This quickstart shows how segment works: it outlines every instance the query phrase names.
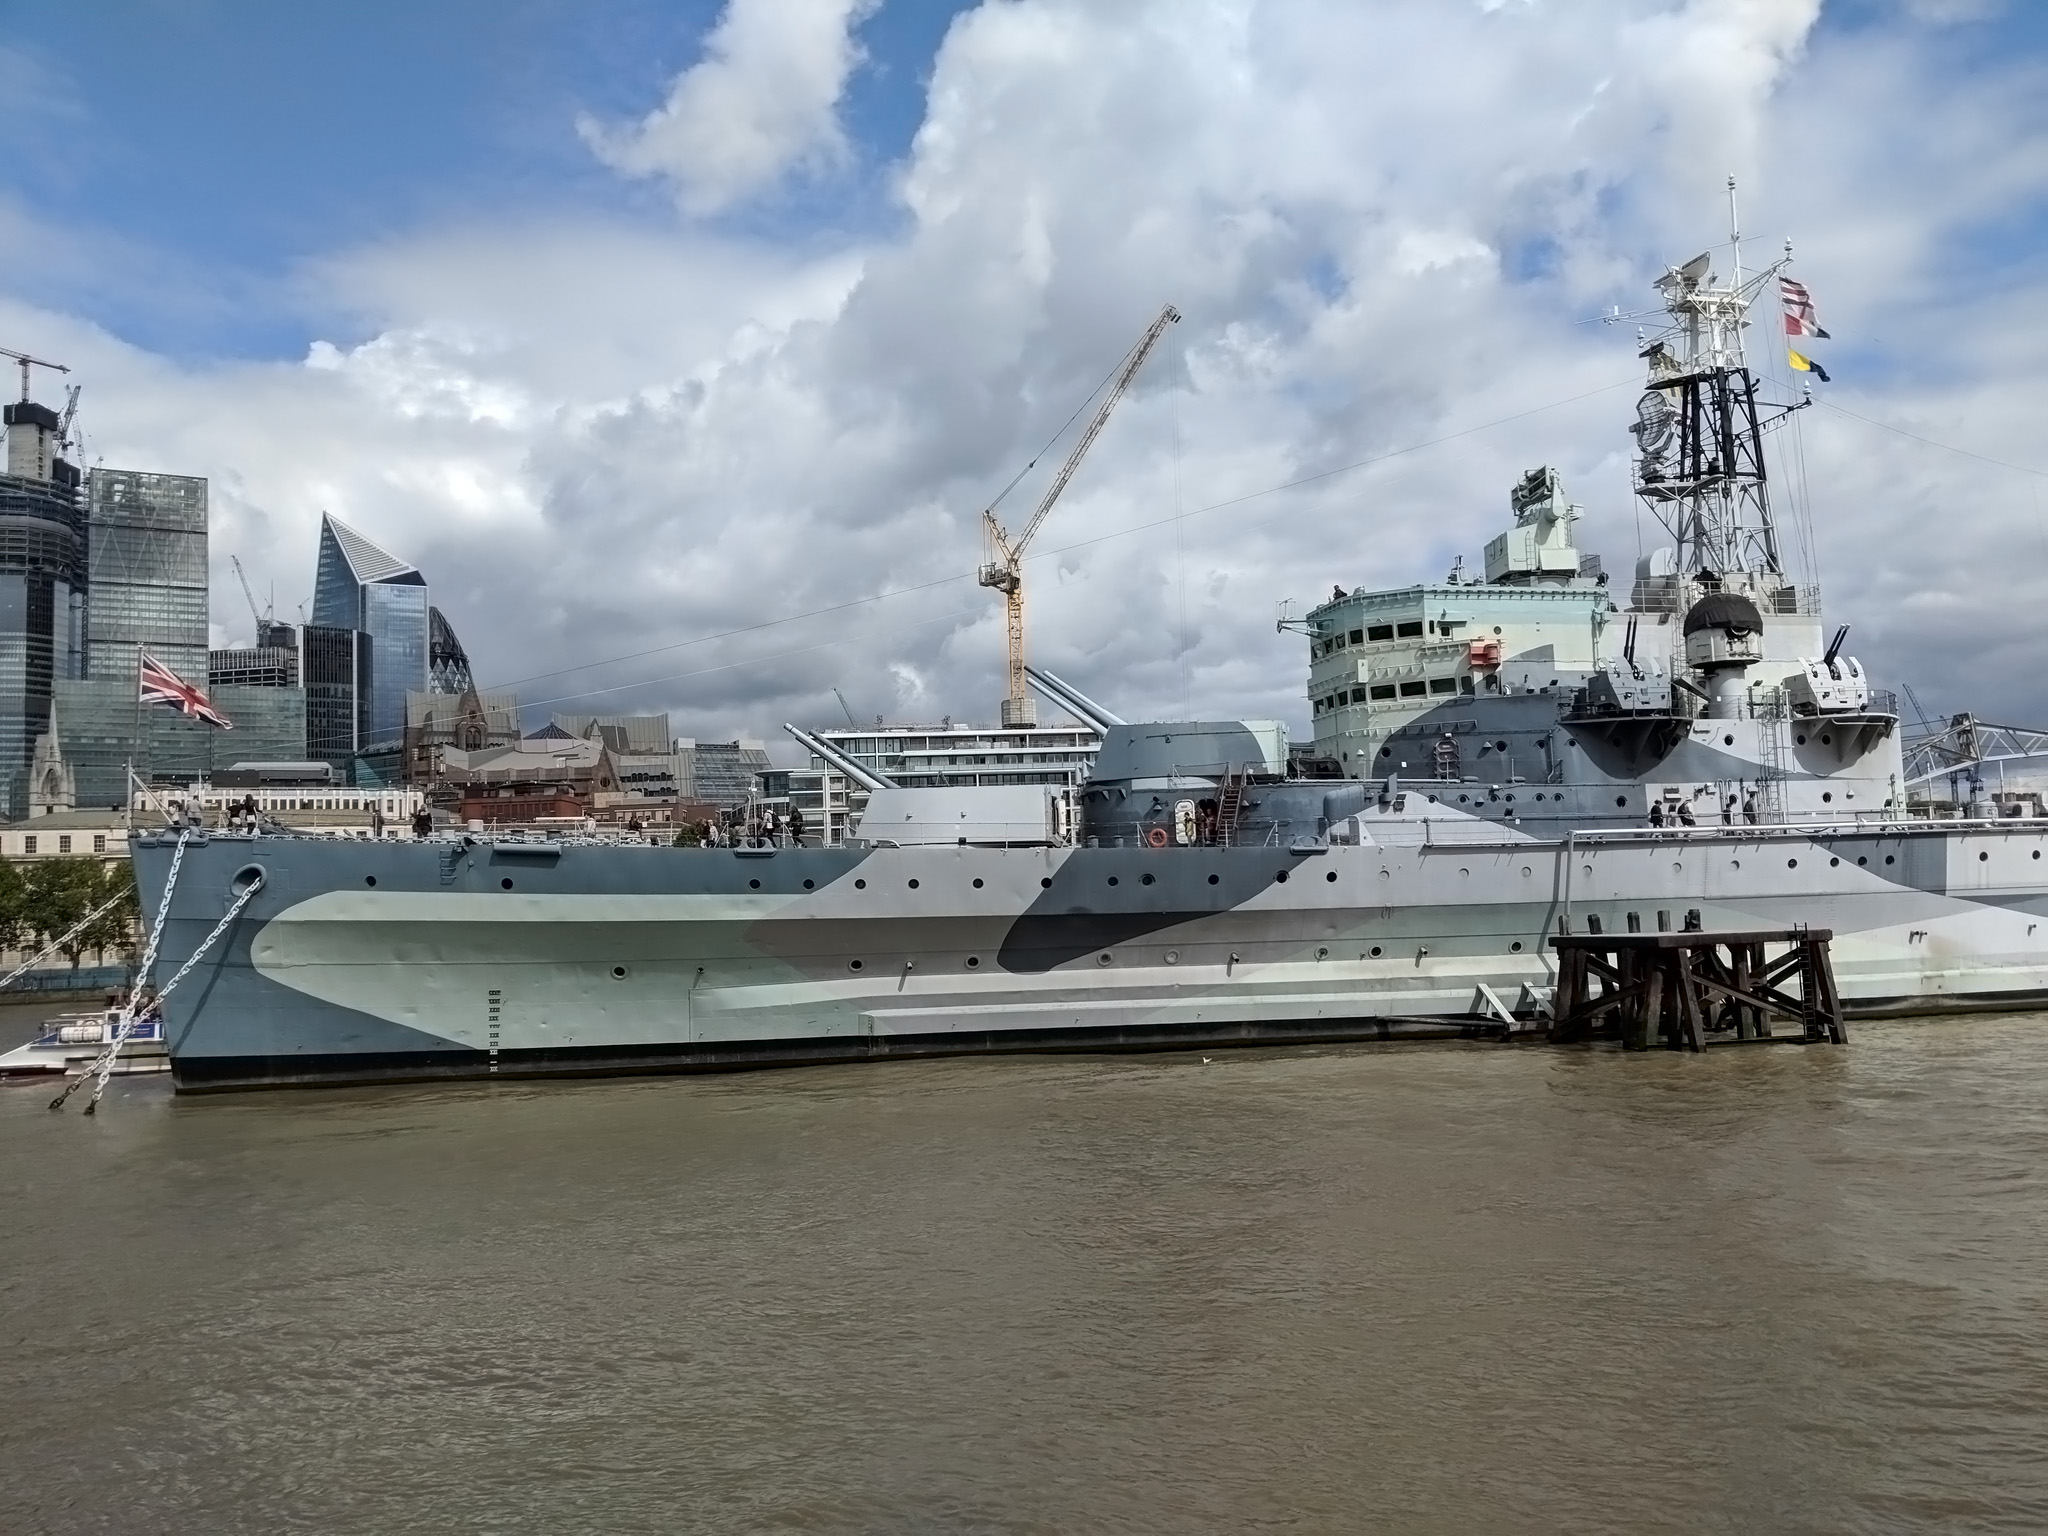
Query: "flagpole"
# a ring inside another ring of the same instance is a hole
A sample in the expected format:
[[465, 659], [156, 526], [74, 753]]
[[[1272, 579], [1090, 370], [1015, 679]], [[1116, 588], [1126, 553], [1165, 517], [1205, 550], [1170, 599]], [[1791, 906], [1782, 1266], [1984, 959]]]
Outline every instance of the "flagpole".
[[[127, 796], [130, 802], [129, 822], [132, 831], [134, 814], [133, 803], [133, 784], [140, 781], [135, 772], [136, 754], [141, 745], [142, 716], [141, 699], [142, 690], [143, 650], [139, 642], [137, 648], [133, 703], [133, 724], [128, 771], [130, 785]], [[145, 771], [147, 767], [146, 754], [144, 759]]]

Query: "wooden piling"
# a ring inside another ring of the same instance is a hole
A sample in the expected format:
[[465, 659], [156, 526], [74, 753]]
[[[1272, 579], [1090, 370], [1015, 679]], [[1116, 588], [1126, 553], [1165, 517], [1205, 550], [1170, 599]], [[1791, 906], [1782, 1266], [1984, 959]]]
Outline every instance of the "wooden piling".
[[[1681, 932], [1557, 935], [1550, 940], [1560, 956], [1551, 1037], [1559, 1042], [1613, 1037], [1631, 1049], [1668, 1048], [1702, 1051], [1708, 1044], [1785, 1041], [1846, 1043], [1847, 1033], [1830, 959], [1831, 930], [1799, 928], [1719, 933], [1690, 929]], [[1797, 1023], [1798, 1034], [1774, 1034], [1773, 1016]]]

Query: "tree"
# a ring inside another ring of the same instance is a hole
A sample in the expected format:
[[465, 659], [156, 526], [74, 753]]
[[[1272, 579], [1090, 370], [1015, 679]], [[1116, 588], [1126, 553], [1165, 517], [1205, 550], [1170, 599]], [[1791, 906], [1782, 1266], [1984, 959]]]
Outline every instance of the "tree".
[[131, 947], [137, 930], [139, 906], [132, 863], [123, 861], [101, 865], [92, 898], [93, 907], [112, 900], [114, 904], [93, 921], [81, 936], [81, 947], [100, 952]]
[[15, 948], [26, 938], [29, 931], [26, 924], [27, 892], [19, 867], [11, 862], [0, 861], [0, 949]]
[[[84, 857], [61, 857], [35, 861], [24, 866], [25, 908], [24, 924], [39, 943], [50, 943], [75, 927], [111, 890], [103, 892], [100, 861]], [[75, 969], [84, 950], [92, 947], [85, 930], [71, 934], [60, 949]]]

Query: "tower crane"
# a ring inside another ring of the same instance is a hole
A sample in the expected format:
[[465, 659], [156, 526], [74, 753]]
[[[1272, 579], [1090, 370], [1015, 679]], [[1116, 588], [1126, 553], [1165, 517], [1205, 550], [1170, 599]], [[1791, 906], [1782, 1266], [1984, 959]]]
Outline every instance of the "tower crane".
[[71, 385], [66, 387], [66, 405], [60, 417], [57, 438], [60, 451], [69, 450], [75, 445], [72, 431], [78, 409], [82, 385]]
[[0, 348], [0, 357], [10, 358], [19, 365], [21, 374], [21, 399], [24, 403], [30, 399], [30, 369], [36, 366], [44, 367], [59, 373], [69, 373], [69, 367], [5, 348]]
[[1119, 401], [1168, 326], [1178, 322], [1180, 314], [1169, 303], [1162, 310], [1122, 362], [1102, 402], [1019, 535], [1012, 539], [995, 516], [993, 505], [983, 511], [983, 522], [990, 558], [977, 569], [978, 584], [1003, 592], [1006, 600], [1008, 663], [1008, 692], [1001, 708], [1001, 722], [1006, 728], [1036, 724], [1035, 703], [1031, 695], [1025, 665], [1022, 561], [1025, 549], [1045, 521]]
[[260, 647], [272, 619], [271, 611], [259, 610], [238, 555], [230, 555], [231, 563], [243, 591], [256, 625], [257, 643]]

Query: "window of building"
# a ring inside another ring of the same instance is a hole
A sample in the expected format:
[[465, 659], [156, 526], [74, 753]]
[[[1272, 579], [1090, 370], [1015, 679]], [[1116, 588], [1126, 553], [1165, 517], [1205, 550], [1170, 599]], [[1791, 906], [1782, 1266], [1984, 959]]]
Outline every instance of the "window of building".
[[1396, 632], [1399, 637], [1419, 637], [1423, 635], [1423, 621], [1402, 621], [1396, 627]]
[[93, 834], [93, 852], [103, 854], [106, 850], [106, 834]]
[[60, 834], [58, 841], [58, 850], [60, 854], [69, 854], [71, 850], [71, 844], [72, 840], [70, 834]]
[[23, 850], [25, 855], [35, 855], [38, 850], [38, 840], [36, 836], [30, 835], [23, 838]]
[[1397, 690], [1395, 686], [1391, 684], [1372, 685], [1370, 695], [1373, 700], [1390, 700], [1396, 698]]
[[1440, 677], [1429, 680], [1429, 689], [1432, 694], [1450, 694], [1457, 692], [1457, 680], [1453, 677]]
[[1388, 624], [1368, 626], [1366, 633], [1367, 641], [1374, 642], [1391, 641], [1394, 637], [1393, 625]]
[[1420, 680], [1402, 682], [1399, 686], [1401, 697], [1413, 697], [1426, 695], [1427, 687], [1425, 682]]

